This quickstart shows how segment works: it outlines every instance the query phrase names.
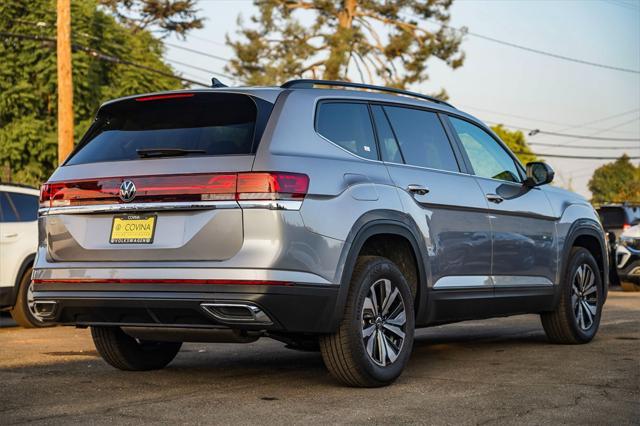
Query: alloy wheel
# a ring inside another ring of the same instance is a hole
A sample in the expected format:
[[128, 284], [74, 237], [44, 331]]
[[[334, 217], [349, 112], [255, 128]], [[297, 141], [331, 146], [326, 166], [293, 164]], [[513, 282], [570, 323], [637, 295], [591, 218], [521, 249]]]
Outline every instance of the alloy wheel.
[[396, 361], [402, 349], [405, 338], [406, 316], [405, 303], [399, 289], [388, 279], [379, 279], [370, 288], [363, 305], [361, 318], [362, 322], [362, 337], [366, 351], [373, 362], [380, 366], [384, 367]]
[[575, 318], [578, 325], [583, 331], [589, 330], [593, 325], [596, 320], [598, 299], [595, 276], [591, 267], [587, 264], [582, 264], [577, 268], [572, 280], [572, 305]]

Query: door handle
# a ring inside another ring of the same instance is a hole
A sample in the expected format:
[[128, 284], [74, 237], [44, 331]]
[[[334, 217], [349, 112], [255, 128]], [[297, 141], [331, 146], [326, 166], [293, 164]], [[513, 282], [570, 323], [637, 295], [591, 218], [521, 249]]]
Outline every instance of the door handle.
[[504, 200], [502, 197], [496, 194], [487, 194], [486, 197], [488, 201], [498, 204], [502, 203]]
[[12, 233], [10, 234], [4, 234], [3, 237], [8, 239], [12, 239], [18, 237], [18, 233]]
[[407, 191], [414, 194], [421, 195], [426, 195], [430, 190], [426, 187], [422, 185], [414, 184], [409, 184], [407, 187]]

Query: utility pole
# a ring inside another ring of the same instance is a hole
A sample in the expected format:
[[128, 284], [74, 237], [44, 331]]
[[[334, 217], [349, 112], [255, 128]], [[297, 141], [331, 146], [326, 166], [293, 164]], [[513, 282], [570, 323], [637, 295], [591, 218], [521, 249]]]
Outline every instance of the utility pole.
[[71, 29], [70, 0], [57, 0], [57, 66], [58, 88], [58, 161], [60, 165], [65, 160], [72, 150], [74, 142], [72, 69], [71, 54]]

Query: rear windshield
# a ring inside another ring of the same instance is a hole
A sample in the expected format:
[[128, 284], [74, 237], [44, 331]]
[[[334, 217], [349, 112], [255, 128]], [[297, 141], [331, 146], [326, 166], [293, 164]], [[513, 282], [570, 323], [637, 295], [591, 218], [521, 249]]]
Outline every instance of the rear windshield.
[[598, 211], [602, 224], [606, 228], [622, 228], [627, 221], [627, 216], [624, 208], [620, 207], [601, 207]]
[[272, 104], [260, 99], [241, 94], [221, 93], [181, 93], [131, 99], [104, 106], [99, 112], [94, 123], [66, 163], [68, 165], [147, 158], [142, 154], [151, 150], [162, 150], [185, 151], [184, 155], [195, 156], [245, 155], [254, 154], [272, 108]]

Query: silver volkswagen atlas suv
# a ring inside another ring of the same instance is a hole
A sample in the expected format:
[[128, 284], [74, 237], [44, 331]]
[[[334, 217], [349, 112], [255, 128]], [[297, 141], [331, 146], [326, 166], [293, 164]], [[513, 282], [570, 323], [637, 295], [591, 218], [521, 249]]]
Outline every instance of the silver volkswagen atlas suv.
[[320, 351], [328, 370], [340, 383], [371, 388], [392, 383], [401, 373], [411, 355], [415, 328], [459, 321], [520, 314], [538, 314], [550, 342], [572, 344], [589, 342], [596, 334], [607, 293], [607, 253], [603, 231], [596, 212], [583, 197], [549, 185], [555, 173], [542, 161], [523, 165], [485, 124], [447, 103], [425, 95], [395, 89], [335, 81], [295, 80], [278, 87], [216, 88], [157, 93], [123, 98], [102, 104], [87, 134], [41, 189], [38, 251], [33, 273], [35, 309], [46, 322], [90, 328], [97, 349], [106, 362], [122, 370], [162, 369], [173, 360], [184, 342], [252, 342], [263, 336], [279, 340], [294, 348]]

